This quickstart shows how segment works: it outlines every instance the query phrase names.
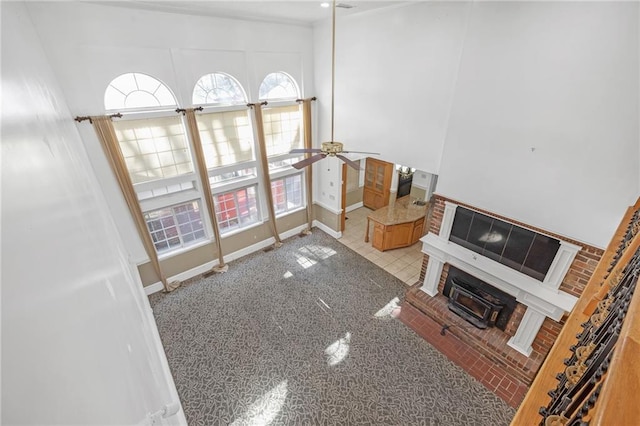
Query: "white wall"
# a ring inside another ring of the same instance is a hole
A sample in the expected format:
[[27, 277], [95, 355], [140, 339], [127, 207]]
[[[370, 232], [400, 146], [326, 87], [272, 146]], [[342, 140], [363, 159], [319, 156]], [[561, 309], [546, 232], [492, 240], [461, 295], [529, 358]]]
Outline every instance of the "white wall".
[[[464, 2], [419, 2], [408, 6], [404, 5], [343, 17], [338, 8], [336, 27], [336, 82], [335, 139], [344, 143], [347, 149], [382, 153], [378, 158], [433, 173], [438, 172], [461, 51], [463, 43], [469, 4]], [[330, 22], [325, 21], [314, 26], [314, 49], [316, 86], [320, 99], [318, 104], [320, 113], [319, 132], [321, 140], [330, 140], [331, 41]]]
[[[146, 421], [148, 413], [157, 413], [167, 404], [179, 401], [150, 311], [150, 307], [139, 282], [134, 279], [122, 245], [66, 103], [51, 69], [24, 4], [4, 2], [2, 6], [2, 322], [2, 424], [138, 424]], [[185, 423], [182, 411], [166, 424]]]
[[[639, 195], [639, 82], [638, 3], [632, 2], [429, 2], [411, 4], [337, 19], [336, 138], [350, 149], [379, 151], [382, 159], [439, 175], [437, 193], [600, 247], [608, 242], [624, 210]], [[314, 27], [317, 92], [325, 99], [330, 91], [330, 28], [326, 21]], [[329, 103], [320, 101], [320, 134], [322, 140], [329, 138]]]
[[[284, 70], [299, 83], [304, 96], [313, 96], [312, 29], [308, 27], [176, 14], [118, 7], [107, 4], [92, 4], [66, 1], [30, 3], [28, 7], [49, 58], [74, 115], [98, 115], [104, 113], [104, 91], [111, 80], [121, 74], [134, 71], [150, 74], [167, 84], [174, 92], [181, 107], [190, 107], [194, 84], [203, 75], [217, 71], [229, 73], [239, 80], [251, 101], [257, 101], [259, 85], [267, 73]], [[139, 239], [132, 220], [91, 126], [83, 123], [79, 128], [94, 168], [109, 202], [109, 206], [133, 262], [142, 263], [148, 258]]]
[[638, 193], [638, 4], [607, 2], [481, 2], [473, 4], [443, 156], [437, 193], [564, 235], [601, 247], [609, 241], [626, 207], [635, 202]]

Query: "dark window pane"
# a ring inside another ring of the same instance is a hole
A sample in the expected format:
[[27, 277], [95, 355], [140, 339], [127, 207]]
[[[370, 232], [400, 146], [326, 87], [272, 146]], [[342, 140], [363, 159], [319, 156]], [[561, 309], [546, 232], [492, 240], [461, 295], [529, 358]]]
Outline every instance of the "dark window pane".
[[457, 207], [452, 228], [450, 236], [450, 240], [459, 243], [466, 240], [473, 215], [473, 212], [463, 208]]
[[178, 235], [178, 231], [176, 227], [173, 226], [164, 230], [168, 238], [176, 237]]
[[543, 280], [551, 265], [560, 245], [558, 240], [552, 238], [544, 235], [536, 234], [533, 244], [524, 263], [523, 273], [530, 275], [530, 272], [537, 272], [536, 278], [541, 275], [538, 279]]
[[491, 227], [494, 220], [491, 218], [481, 214], [475, 213], [469, 230], [469, 234], [467, 240], [471, 246], [470, 249], [479, 253], [481, 253], [489, 237]]
[[151, 234], [154, 242], [158, 242], [166, 239], [166, 236], [164, 231], [160, 230], [161, 231], [154, 232]]
[[511, 231], [512, 225], [498, 220], [494, 220], [490, 231], [486, 239], [483, 255], [497, 261], [499, 261], [506, 243]]
[[501, 262], [502, 263], [515, 269], [520, 270], [523, 263], [528, 252], [535, 235], [533, 232], [516, 226], [513, 227], [506, 244]]
[[176, 218], [179, 224], [181, 224], [189, 222], [189, 215], [187, 212], [184, 212], [176, 214]]
[[162, 225], [165, 229], [174, 225], [174, 221], [173, 217], [169, 216], [170, 217], [163, 217], [161, 220]]

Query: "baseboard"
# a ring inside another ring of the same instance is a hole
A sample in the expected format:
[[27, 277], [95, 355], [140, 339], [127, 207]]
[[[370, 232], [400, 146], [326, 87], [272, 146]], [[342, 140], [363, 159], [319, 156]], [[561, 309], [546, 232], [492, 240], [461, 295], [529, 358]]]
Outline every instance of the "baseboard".
[[[218, 258], [216, 259], [188, 270], [176, 275], [168, 277], [168, 281], [184, 281], [204, 273], [210, 270], [219, 264]], [[275, 243], [275, 238], [271, 237], [262, 241], [224, 256], [225, 263], [229, 262], [263, 249]], [[281, 239], [289, 238], [298, 234], [307, 229], [307, 225], [305, 224], [279, 234]], [[160, 281], [144, 287], [146, 296], [161, 291], [165, 288]]]
[[363, 202], [360, 202], [356, 203], [345, 208], [346, 212], [349, 212], [359, 208], [363, 207]]
[[155, 283], [144, 287], [145, 294], [148, 296], [155, 293], [162, 291], [164, 288], [162, 282], [157, 282]]
[[328, 227], [328, 226], [317, 220], [312, 221], [314, 227], [315, 226], [336, 239], [341, 237], [342, 233], [338, 231], [336, 231]]

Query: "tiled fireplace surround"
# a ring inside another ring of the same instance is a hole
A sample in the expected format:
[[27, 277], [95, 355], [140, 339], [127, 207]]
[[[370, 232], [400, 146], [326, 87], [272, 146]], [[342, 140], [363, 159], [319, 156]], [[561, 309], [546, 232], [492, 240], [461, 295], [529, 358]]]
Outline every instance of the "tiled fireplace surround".
[[[564, 323], [566, 315], [572, 308], [592, 274], [602, 254], [601, 250], [453, 200], [436, 195], [434, 199], [428, 234], [422, 238], [424, 258], [420, 280], [407, 291], [401, 319], [460, 366], [468, 371], [503, 399], [515, 407], [519, 404]], [[544, 281], [541, 282], [448, 241], [450, 231], [457, 206], [462, 206], [561, 240], [561, 246]], [[516, 297], [518, 304], [504, 332], [498, 328], [478, 329], [449, 310], [442, 291], [450, 265], [462, 270], [503, 291]]]

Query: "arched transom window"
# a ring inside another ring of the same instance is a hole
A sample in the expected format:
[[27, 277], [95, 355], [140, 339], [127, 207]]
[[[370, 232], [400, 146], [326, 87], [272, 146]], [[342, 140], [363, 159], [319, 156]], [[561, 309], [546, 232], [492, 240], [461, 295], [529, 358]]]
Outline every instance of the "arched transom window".
[[115, 78], [109, 85], [105, 92], [104, 102], [107, 110], [135, 109], [144, 108], [173, 107], [177, 105], [176, 99], [170, 90], [160, 81], [148, 75], [140, 73], [127, 73]]
[[262, 82], [259, 88], [259, 100], [289, 100], [299, 98], [299, 93], [298, 86], [292, 77], [282, 72], [275, 72], [267, 75]]
[[222, 73], [211, 73], [200, 78], [194, 88], [192, 100], [194, 105], [200, 105], [213, 104], [224, 105], [243, 104], [247, 102], [245, 93], [238, 81], [229, 75]]

